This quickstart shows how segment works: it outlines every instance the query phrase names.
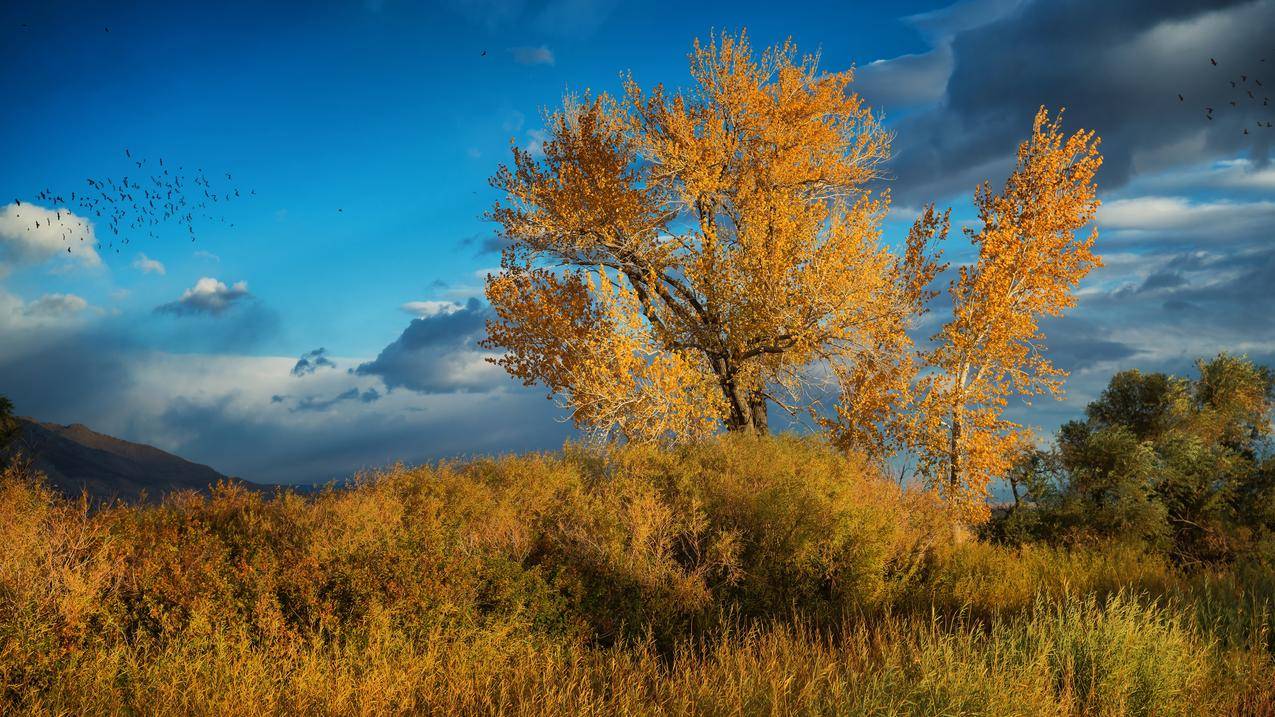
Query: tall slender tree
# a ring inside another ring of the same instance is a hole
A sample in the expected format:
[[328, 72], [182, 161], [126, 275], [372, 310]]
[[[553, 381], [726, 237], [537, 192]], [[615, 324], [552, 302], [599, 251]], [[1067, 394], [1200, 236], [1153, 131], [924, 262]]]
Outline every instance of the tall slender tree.
[[987, 481], [1008, 471], [1026, 438], [1022, 427], [1003, 416], [1009, 396], [1061, 395], [1065, 373], [1045, 358], [1040, 318], [1059, 315], [1076, 303], [1074, 288], [1102, 260], [1093, 252], [1096, 230], [1080, 235], [1099, 209], [1094, 175], [1102, 163], [1098, 139], [1091, 130], [1064, 136], [1060, 114], [1051, 120], [1043, 106], [1035, 117], [1031, 137], [1019, 146], [1016, 166], [1001, 191], [995, 193], [987, 182], [980, 186], [974, 197], [982, 227], [965, 230], [978, 252], [975, 263], [960, 268], [959, 276], [951, 283], [952, 317], [935, 338], [936, 347], [923, 355], [926, 368], [918, 385], [912, 430], [921, 470], [949, 497], [981, 514]]

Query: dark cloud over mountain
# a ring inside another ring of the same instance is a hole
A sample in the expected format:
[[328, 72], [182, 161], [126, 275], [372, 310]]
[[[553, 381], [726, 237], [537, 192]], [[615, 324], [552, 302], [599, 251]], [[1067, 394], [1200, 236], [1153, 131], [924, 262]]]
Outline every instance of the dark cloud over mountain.
[[476, 299], [471, 298], [465, 304], [439, 310], [432, 315], [414, 319], [397, 339], [383, 349], [375, 360], [360, 365], [352, 371], [355, 375], [380, 377], [387, 389], [403, 388], [420, 393], [436, 393], [458, 391], [484, 391], [507, 380], [502, 370], [485, 361], [488, 354], [480, 350], [476, 343], [484, 336], [489, 309]]
[[[934, 99], [936, 106], [900, 121], [891, 187], [901, 201], [913, 204], [969, 193], [984, 178], [1002, 176], [1011, 163], [1013, 148], [1026, 134], [1037, 107], [1067, 108], [1067, 127], [1095, 129], [1102, 138], [1106, 161], [1100, 181], [1109, 189], [1124, 184], [1139, 172], [1162, 170], [1220, 157], [1249, 154], [1258, 166], [1266, 161], [1275, 132], [1242, 134], [1242, 128], [1269, 117], [1271, 110], [1231, 89], [1229, 83], [1243, 72], [1256, 75], [1260, 59], [1270, 54], [1271, 27], [1275, 27], [1275, 2], [1220, 2], [1083, 0], [1069, 3], [1027, 2], [1011, 9], [985, 8], [986, 12], [1005, 12], [995, 20], [953, 34], [950, 42], [926, 57], [908, 56], [883, 64], [874, 71], [914, 83], [939, 76], [949, 52], [951, 73], [940, 93], [932, 86], [914, 88], [903, 98], [885, 96], [887, 110], [889, 101]], [[871, 98], [874, 68], [868, 66], [865, 81]], [[1203, 107], [1214, 106], [1216, 120], [1205, 120]], [[1234, 109], [1228, 101], [1242, 99]]]

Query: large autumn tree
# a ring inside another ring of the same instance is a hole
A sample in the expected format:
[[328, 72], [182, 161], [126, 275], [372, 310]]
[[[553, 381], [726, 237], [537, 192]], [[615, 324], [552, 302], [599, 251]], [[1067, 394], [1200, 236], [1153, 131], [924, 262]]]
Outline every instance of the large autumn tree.
[[954, 313], [928, 350], [917, 350], [908, 333], [936, 293], [930, 286], [943, 269], [935, 249], [950, 229], [949, 213], [926, 208], [896, 255], [880, 242], [889, 197], [867, 191], [888, 155], [890, 137], [851, 87], [852, 72], [826, 73], [787, 42], [755, 56], [743, 35], [696, 45], [690, 59], [693, 84], [687, 91], [643, 90], [630, 77], [622, 95], [573, 98], [548, 118], [542, 158], [518, 148], [492, 181], [507, 197], [490, 212], [510, 244], [486, 289], [496, 317], [488, 323], [487, 347], [504, 351], [499, 363], [527, 384], [542, 383], [560, 398], [580, 426], [633, 439], [698, 436], [719, 429], [765, 432], [771, 402], [790, 410], [815, 391], [839, 396], [833, 413], [815, 412], [836, 443], [886, 462], [904, 451], [918, 459], [922, 473], [952, 497], [981, 497], [989, 477], [1011, 464], [1021, 432], [1001, 414], [1011, 394], [1058, 393], [1063, 375], [1044, 359], [1038, 320], [1073, 305], [1072, 288], [1099, 259], [1091, 252], [1093, 237], [1076, 238], [1098, 207], [1092, 178], [1101, 161], [1093, 133], [1064, 134], [1042, 109], [1002, 192], [982, 185], [974, 197], [983, 227], [967, 231], [978, 256], [950, 286]]
[[515, 147], [512, 166], [501, 166], [492, 183], [508, 196], [490, 212], [510, 244], [485, 290], [497, 317], [489, 323], [488, 346], [505, 351], [500, 363], [517, 378], [548, 385], [582, 426], [633, 438], [695, 435], [719, 428], [764, 432], [768, 429], [768, 400], [785, 406], [821, 377], [806, 370], [815, 363], [835, 364], [902, 339], [907, 264], [881, 246], [879, 228], [888, 204], [865, 189], [888, 154], [889, 138], [863, 100], [849, 90], [852, 72], [820, 73], [814, 57], [799, 57], [791, 43], [773, 47], [757, 57], [742, 34], [695, 47], [689, 58], [693, 87], [673, 94], [658, 86], [646, 92], [630, 79], [621, 97], [585, 95], [549, 117], [542, 158]]

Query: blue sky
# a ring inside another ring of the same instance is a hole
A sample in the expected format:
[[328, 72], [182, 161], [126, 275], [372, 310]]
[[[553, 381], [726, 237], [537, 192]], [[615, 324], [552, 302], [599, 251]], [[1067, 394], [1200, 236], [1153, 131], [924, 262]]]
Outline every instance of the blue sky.
[[[1068, 106], [1068, 127], [1094, 127], [1105, 139], [1100, 249], [1109, 264], [1086, 281], [1078, 311], [1050, 328], [1054, 356], [1073, 373], [1071, 399], [1021, 414], [1045, 431], [1078, 410], [1114, 370], [1133, 365], [1184, 371], [1191, 357], [1227, 349], [1273, 358], [1275, 173], [1267, 164], [1275, 108], [1247, 102], [1230, 109], [1230, 75], [1274, 78], [1273, 3], [1049, 3], [973, 0], [957, 3], [620, 3], [595, 0], [269, 3], [76, 3], [53, 0], [0, 6], [0, 91], [9, 99], [0, 119], [0, 391], [13, 397], [21, 413], [149, 442], [231, 473], [262, 481], [318, 481], [399, 459], [558, 446], [570, 433], [541, 391], [523, 389], [486, 364], [473, 344], [481, 327], [481, 275], [499, 261], [485, 243], [494, 230], [480, 215], [495, 197], [485, 183], [512, 143], [535, 148], [541, 113], [572, 89], [615, 90], [626, 69], [641, 83], [685, 84], [687, 51], [695, 37], [746, 27], [758, 46], [791, 36], [830, 68], [860, 67], [859, 89], [896, 130], [891, 233], [897, 240], [924, 201], [954, 205], [957, 221], [969, 219], [968, 197], [976, 181], [1001, 179], [1037, 105]], [[23, 231], [16, 205], [58, 211], [39, 191], [77, 192], [87, 177], [137, 177], [136, 158], [160, 159], [255, 193], [218, 210], [226, 222], [196, 220], [196, 242], [174, 223], [121, 245], [96, 221], [97, 248], [67, 255]]]

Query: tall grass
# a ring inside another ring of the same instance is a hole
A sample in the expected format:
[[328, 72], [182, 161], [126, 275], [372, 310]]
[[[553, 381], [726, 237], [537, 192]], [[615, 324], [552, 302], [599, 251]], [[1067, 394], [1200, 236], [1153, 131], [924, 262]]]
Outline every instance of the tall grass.
[[0, 712], [83, 714], [917, 714], [1070, 715], [1275, 714], [1275, 580], [1261, 566], [1187, 575], [1131, 546], [1014, 549], [952, 539], [958, 532], [933, 497], [881, 480], [862, 464], [811, 440], [726, 438], [680, 449], [610, 448], [393, 469], [362, 477], [353, 488], [266, 498], [226, 485], [207, 496], [176, 494], [158, 506], [117, 506], [95, 511], [53, 495], [19, 464], [6, 470], [0, 485]]

